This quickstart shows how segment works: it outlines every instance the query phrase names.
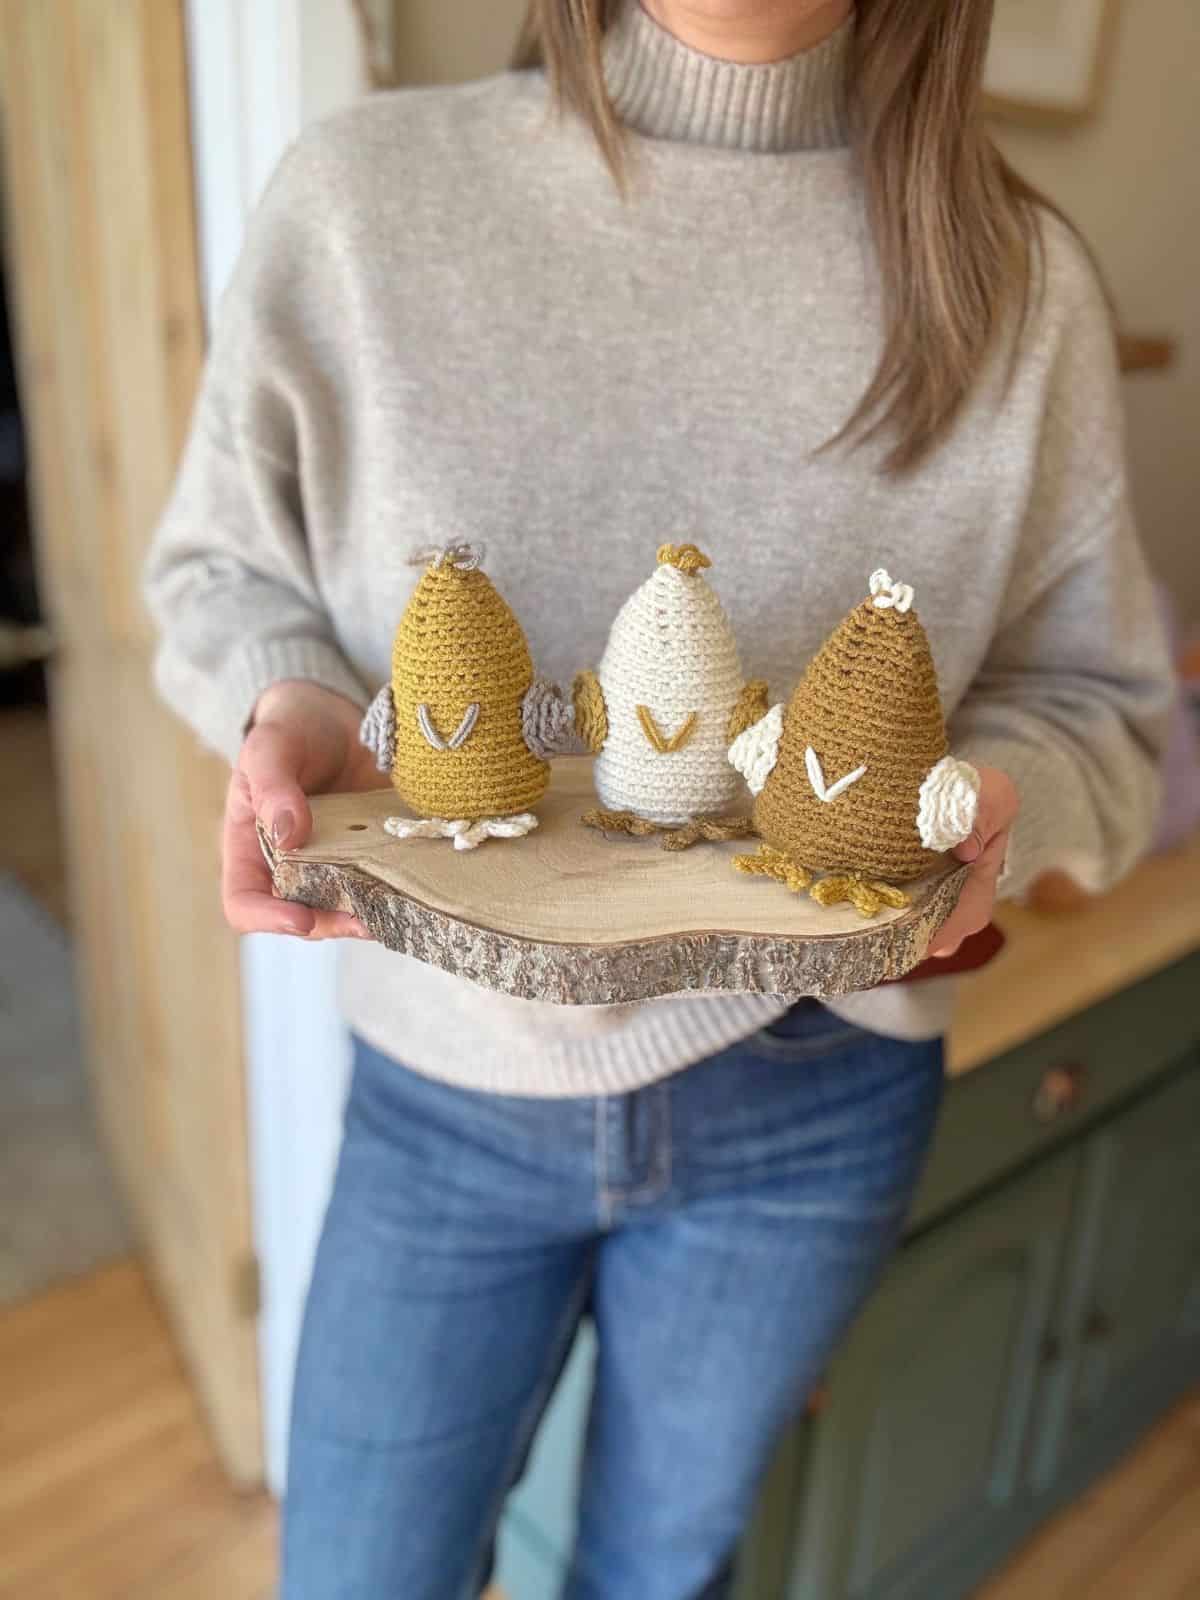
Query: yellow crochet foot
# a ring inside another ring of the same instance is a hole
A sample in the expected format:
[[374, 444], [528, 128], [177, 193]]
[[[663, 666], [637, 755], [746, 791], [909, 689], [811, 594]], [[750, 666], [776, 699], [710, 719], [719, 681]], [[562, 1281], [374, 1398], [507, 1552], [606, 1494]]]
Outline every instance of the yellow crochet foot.
[[815, 902], [825, 907], [848, 902], [865, 918], [873, 917], [885, 906], [900, 910], [910, 904], [910, 896], [902, 890], [881, 882], [871, 882], [857, 874], [840, 874], [822, 878], [811, 887], [810, 895]]
[[627, 811], [619, 812], [595, 808], [583, 814], [580, 820], [586, 826], [608, 833], [618, 833], [636, 837], [649, 837], [664, 830], [660, 825]]
[[701, 817], [665, 832], [662, 841], [662, 849], [670, 851], [683, 851], [700, 842], [723, 842], [729, 840], [752, 838], [757, 835], [751, 816], [737, 817]]
[[812, 885], [812, 875], [785, 853], [763, 844], [756, 854], [733, 857], [734, 869], [749, 875], [762, 876], [780, 882], [793, 893], [802, 893]]

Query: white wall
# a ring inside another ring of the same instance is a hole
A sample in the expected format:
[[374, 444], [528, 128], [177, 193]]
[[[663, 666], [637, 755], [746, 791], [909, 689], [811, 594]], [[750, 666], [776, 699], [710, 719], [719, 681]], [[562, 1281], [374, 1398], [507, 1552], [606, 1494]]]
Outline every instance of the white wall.
[[308, 123], [338, 108], [362, 92], [365, 87], [364, 64], [361, 43], [349, 0], [297, 0], [300, 34], [299, 67], [300, 115], [301, 123]]
[[[262, 1270], [263, 1308], [258, 1332], [268, 1479], [275, 1491], [282, 1489], [291, 1381], [304, 1295], [336, 1156], [349, 1064], [348, 1041], [335, 1013], [335, 948], [257, 936], [241, 944], [256, 1246]], [[195, 167], [205, 307], [211, 319], [240, 249], [247, 218], [280, 156], [305, 123], [358, 96], [364, 89], [363, 56], [347, 0], [189, 0], [188, 26]]]
[[526, 8], [525, 0], [394, 0], [396, 62], [403, 82], [413, 84], [457, 81], [486, 75], [501, 69], [509, 60]]
[[1044, 130], [997, 124], [995, 130], [1004, 152], [1022, 172], [1066, 209], [1098, 252], [1129, 332], [1166, 332], [1180, 341], [1180, 362], [1173, 373], [1132, 378], [1127, 383], [1134, 484], [1144, 538], [1156, 569], [1173, 588], [1192, 623], [1200, 624], [1200, 251], [1200, 5], [1196, 0], [1121, 0], [1116, 44], [1097, 116], [1070, 129]]

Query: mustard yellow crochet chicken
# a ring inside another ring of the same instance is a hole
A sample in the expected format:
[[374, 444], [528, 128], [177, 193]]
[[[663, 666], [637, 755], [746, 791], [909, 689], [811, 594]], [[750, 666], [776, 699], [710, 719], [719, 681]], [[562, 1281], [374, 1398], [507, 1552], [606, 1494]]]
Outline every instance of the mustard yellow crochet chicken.
[[786, 708], [778, 704], [734, 742], [728, 754], [756, 796], [753, 818], [764, 843], [756, 855], [735, 857], [739, 871], [771, 877], [825, 905], [848, 901], [865, 917], [909, 903], [909, 895], [898, 886], [929, 872], [943, 853], [968, 838], [975, 824], [980, 779], [974, 768], [950, 755], [929, 641], [913, 607], [913, 590], [880, 569], [870, 576], [870, 595], [845, 618], [813, 659]]
[[360, 737], [416, 817], [387, 818], [385, 829], [397, 838], [450, 836], [458, 850], [471, 850], [488, 838], [522, 837], [538, 825], [532, 810], [549, 784], [549, 760], [565, 743], [573, 720], [570, 706], [556, 685], [535, 678], [527, 641], [515, 616], [481, 568], [483, 547], [460, 544], [417, 555], [413, 562], [426, 564], [393, 639], [392, 682], [380, 690], [363, 721]]
[[748, 813], [737, 818], [728, 814], [745, 790], [727, 759], [728, 742], [767, 710], [766, 684], [745, 681], [733, 630], [718, 597], [702, 575], [712, 562], [693, 543], [660, 546], [656, 571], [628, 599], [616, 617], [598, 670], [579, 673], [574, 688], [576, 729], [595, 756], [594, 783], [603, 808], [588, 812], [582, 820], [600, 829], [640, 835], [662, 832], [666, 848], [682, 849], [702, 838], [745, 837], [753, 832]]

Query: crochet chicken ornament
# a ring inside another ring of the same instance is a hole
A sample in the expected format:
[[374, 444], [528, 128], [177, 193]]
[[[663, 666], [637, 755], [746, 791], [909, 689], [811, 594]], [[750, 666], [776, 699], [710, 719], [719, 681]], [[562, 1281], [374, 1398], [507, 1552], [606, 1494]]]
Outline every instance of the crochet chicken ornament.
[[393, 639], [392, 682], [380, 690], [362, 723], [361, 738], [415, 816], [387, 818], [383, 826], [396, 838], [450, 837], [458, 850], [473, 849], [486, 839], [522, 837], [538, 825], [532, 810], [548, 787], [549, 761], [570, 735], [571, 707], [556, 685], [535, 678], [528, 643], [515, 616], [481, 568], [483, 547], [460, 544], [417, 555], [413, 564], [426, 564]]
[[749, 816], [728, 816], [743, 788], [727, 757], [728, 743], [767, 709], [766, 684], [745, 681], [732, 628], [717, 596], [702, 575], [712, 563], [693, 543], [661, 546], [656, 571], [626, 602], [615, 619], [598, 670], [579, 673], [574, 686], [575, 730], [595, 756], [594, 783], [603, 808], [587, 812], [583, 822], [600, 829], [642, 836], [662, 831], [666, 848], [683, 849], [701, 839], [748, 837], [754, 830]]
[[974, 768], [950, 755], [930, 645], [913, 605], [914, 592], [879, 569], [869, 578], [870, 595], [843, 620], [812, 661], [786, 708], [780, 703], [734, 741], [728, 755], [755, 795], [754, 820], [763, 843], [756, 855], [734, 857], [738, 870], [777, 879], [796, 892], [806, 891], [822, 906], [848, 901], [865, 917], [909, 903], [909, 895], [897, 885], [915, 880], [937, 865], [939, 854], [966, 840], [975, 825], [980, 778]]

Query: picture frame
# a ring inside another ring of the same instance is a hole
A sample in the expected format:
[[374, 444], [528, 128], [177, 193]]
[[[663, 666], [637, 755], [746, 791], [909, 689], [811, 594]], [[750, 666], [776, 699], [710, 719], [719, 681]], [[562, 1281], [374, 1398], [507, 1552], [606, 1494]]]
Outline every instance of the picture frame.
[[995, 20], [985, 75], [985, 108], [990, 115], [1037, 124], [1068, 125], [1088, 118], [1097, 108], [1115, 32], [1119, 0], [996, 0]]

